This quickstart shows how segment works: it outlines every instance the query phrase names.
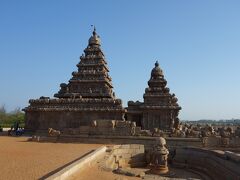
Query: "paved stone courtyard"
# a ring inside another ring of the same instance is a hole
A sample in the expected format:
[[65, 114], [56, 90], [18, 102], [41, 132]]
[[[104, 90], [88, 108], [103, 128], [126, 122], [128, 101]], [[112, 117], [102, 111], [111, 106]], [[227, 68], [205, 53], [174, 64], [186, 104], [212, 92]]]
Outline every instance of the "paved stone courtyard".
[[26, 137], [12, 137], [0, 136], [0, 179], [9, 179], [7, 180], [16, 179], [21, 180], [34, 179], [38, 179], [51, 172], [65, 165], [70, 162], [75, 160], [90, 151], [95, 149], [101, 145], [92, 144], [88, 144], [56, 143], [44, 143], [28, 142]]

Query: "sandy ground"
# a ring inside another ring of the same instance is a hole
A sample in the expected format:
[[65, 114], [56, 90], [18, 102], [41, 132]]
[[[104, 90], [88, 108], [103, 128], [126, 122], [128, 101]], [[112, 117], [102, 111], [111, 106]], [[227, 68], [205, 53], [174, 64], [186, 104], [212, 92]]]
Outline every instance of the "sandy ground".
[[95, 149], [102, 145], [90, 144], [76, 144], [52, 143], [48, 143], [28, 142], [26, 137], [14, 137], [0, 136], [0, 179], [4, 179], [9, 180], [16, 179], [20, 180], [37, 179], [42, 177], [50, 172], [60, 168], [70, 162], [75, 160], [90, 151]]
[[133, 177], [116, 174], [112, 173], [113, 172], [108, 172], [103, 170], [96, 165], [91, 165], [87, 167], [70, 176], [68, 180], [141, 180], [141, 178], [137, 177]]

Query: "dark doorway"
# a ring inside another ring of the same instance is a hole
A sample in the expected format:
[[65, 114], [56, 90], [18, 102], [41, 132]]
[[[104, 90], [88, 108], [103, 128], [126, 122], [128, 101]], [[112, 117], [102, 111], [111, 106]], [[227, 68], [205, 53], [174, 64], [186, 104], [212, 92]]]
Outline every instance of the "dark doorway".
[[132, 115], [132, 121], [136, 122], [136, 126], [138, 126], [142, 127], [142, 115], [138, 114], [134, 114], [136, 115]]

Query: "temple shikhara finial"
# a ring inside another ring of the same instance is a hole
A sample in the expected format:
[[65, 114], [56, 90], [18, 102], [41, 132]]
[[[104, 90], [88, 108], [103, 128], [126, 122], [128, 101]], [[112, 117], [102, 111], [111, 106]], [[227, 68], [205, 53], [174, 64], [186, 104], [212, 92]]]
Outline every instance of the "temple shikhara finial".
[[96, 26], [95, 25], [91, 25], [92, 28], [93, 26], [93, 30], [92, 34], [95, 35], [96, 35]]
[[155, 63], [155, 66], [152, 70], [151, 75], [151, 79], [156, 79], [160, 78], [164, 76], [163, 73], [162, 69], [159, 67], [159, 64], [157, 60]]
[[100, 46], [101, 44], [100, 36], [97, 34], [95, 25], [90, 25], [94, 27], [92, 34], [93, 34], [89, 39], [89, 45], [95, 45]]

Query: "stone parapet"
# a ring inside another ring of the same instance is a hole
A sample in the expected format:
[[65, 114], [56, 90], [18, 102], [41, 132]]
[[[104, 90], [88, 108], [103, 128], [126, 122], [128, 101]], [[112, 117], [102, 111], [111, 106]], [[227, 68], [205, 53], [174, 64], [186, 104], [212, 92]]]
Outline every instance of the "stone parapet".
[[[107, 144], [140, 144], [144, 145], [146, 150], [147, 149], [152, 148], [155, 142], [156, 137], [147, 137], [141, 136], [143, 137], [133, 136], [119, 136], [99, 135], [90, 135], [84, 134], [72, 135], [68, 135], [63, 133], [59, 138], [53, 137], [40, 136], [39, 139], [40, 142], [47, 142], [49, 138], [50, 139], [54, 141], [60, 142], [77, 143], [86, 143]], [[200, 138], [165, 138], [168, 143], [169, 148], [186, 147], [203, 147], [202, 142]]]
[[179, 163], [185, 164], [187, 168], [194, 169], [204, 173], [208, 175], [214, 179], [224, 180], [229, 179], [237, 180], [240, 179], [240, 164], [239, 159], [240, 155], [235, 153], [231, 153], [218, 150], [211, 150], [196, 148], [177, 148], [176, 150], [176, 154], [174, 158], [174, 162]]

